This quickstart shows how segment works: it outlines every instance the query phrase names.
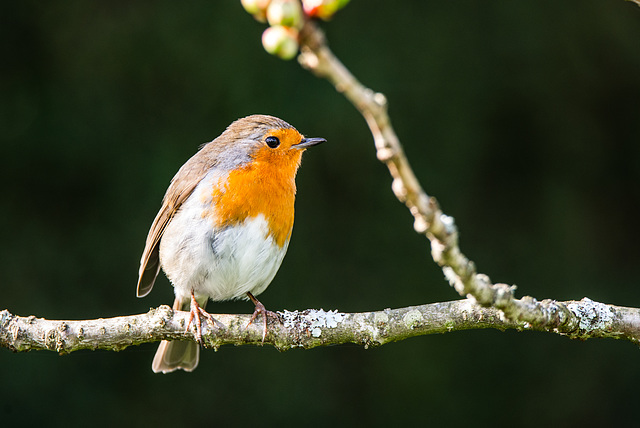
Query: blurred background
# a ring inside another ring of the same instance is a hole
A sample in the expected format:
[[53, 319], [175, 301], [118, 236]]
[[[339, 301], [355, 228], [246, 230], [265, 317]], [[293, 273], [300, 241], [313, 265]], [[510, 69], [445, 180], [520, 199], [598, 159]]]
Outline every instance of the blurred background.
[[[412, 230], [412, 216], [392, 195], [387, 169], [376, 160], [371, 134], [356, 110], [326, 82], [317, 79], [292, 61], [284, 62], [265, 53], [259, 40], [265, 27], [243, 11], [239, 1], [37, 2], [31, 0], [0, 5], [0, 139], [2, 194], [0, 214], [1, 309], [53, 319], [85, 319], [140, 313], [173, 300], [172, 289], [163, 275], [148, 298], [135, 298], [138, 265], [146, 236], [171, 177], [199, 146], [219, 135], [232, 120], [257, 112], [280, 116], [309, 136], [324, 136], [329, 143], [306, 153], [299, 175], [296, 223], [287, 258], [262, 300], [270, 310], [320, 308], [356, 312], [458, 299], [430, 258], [428, 242]], [[387, 95], [393, 124], [424, 187], [459, 224], [462, 250], [493, 280], [518, 285], [518, 295], [565, 300], [587, 297], [602, 302], [639, 308], [640, 207], [640, 7], [621, 0], [562, 0], [397, 2], [355, 0], [323, 27], [336, 54], [364, 84]], [[629, 342], [610, 340], [573, 341], [551, 334], [485, 330], [420, 337], [374, 349], [346, 346], [280, 353], [269, 347], [222, 347], [218, 352], [204, 351], [196, 373], [152, 374], [153, 343], [119, 352], [79, 352], [62, 357], [50, 352], [13, 353], [0, 349], [0, 418], [6, 426], [43, 424], [112, 426], [255, 425], [397, 425], [415, 422], [435, 426], [538, 426], [545, 418], [562, 427], [637, 420], [640, 374], [640, 349]], [[211, 313], [250, 313], [254, 308], [248, 301], [210, 304]]]

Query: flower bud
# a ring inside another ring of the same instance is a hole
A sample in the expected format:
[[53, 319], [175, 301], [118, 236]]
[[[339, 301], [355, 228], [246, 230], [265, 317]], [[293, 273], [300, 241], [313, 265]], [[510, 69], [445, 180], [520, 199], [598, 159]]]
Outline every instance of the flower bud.
[[298, 34], [296, 29], [277, 25], [268, 28], [263, 32], [262, 39], [263, 46], [267, 52], [286, 60], [292, 59], [298, 53], [299, 45], [297, 39]]
[[271, 26], [280, 25], [287, 27], [291, 27], [300, 28], [303, 22], [302, 9], [299, 0], [272, 0], [269, 5], [266, 11], [267, 20]]
[[271, 0], [240, 0], [243, 7], [249, 14], [253, 15], [255, 19], [261, 22], [266, 22], [266, 12]]
[[350, 0], [302, 0], [304, 12], [311, 17], [317, 17], [326, 20], [330, 19], [337, 11], [345, 6]]

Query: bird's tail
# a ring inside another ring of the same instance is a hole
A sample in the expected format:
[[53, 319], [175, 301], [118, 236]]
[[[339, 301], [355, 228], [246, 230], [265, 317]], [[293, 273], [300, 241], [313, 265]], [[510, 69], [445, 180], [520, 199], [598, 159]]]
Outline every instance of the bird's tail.
[[[167, 341], [162, 340], [153, 360], [152, 369], [155, 373], [161, 372], [165, 374], [180, 369], [190, 372], [194, 370], [197, 366], [199, 361], [200, 347], [198, 343], [191, 341], [179, 341], [181, 340]], [[173, 309], [175, 310], [190, 311], [190, 299], [181, 300], [177, 297], [174, 302]], [[203, 310], [206, 306], [207, 300], [198, 303]]]

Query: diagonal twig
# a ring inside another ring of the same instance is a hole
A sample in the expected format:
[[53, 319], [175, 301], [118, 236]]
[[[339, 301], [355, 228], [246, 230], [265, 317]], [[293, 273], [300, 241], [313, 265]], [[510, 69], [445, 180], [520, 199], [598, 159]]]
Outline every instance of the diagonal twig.
[[[552, 300], [537, 301], [534, 297], [514, 298], [515, 287], [504, 284], [492, 284], [488, 276], [477, 272], [475, 264], [462, 253], [458, 244], [458, 232], [453, 218], [443, 213], [436, 199], [428, 196], [422, 188], [411, 167], [398, 138], [393, 129], [387, 111], [386, 97], [367, 88], [359, 82], [329, 49], [324, 33], [311, 21], [307, 21], [300, 33], [301, 54], [298, 59], [301, 65], [319, 77], [327, 80], [357, 108], [365, 119], [373, 135], [378, 159], [387, 166], [392, 177], [392, 189], [397, 198], [407, 206], [414, 218], [414, 228], [418, 233], [423, 234], [430, 240], [432, 257], [442, 268], [447, 279], [462, 297], [469, 297], [482, 306], [498, 308], [509, 320], [524, 321], [536, 329], [551, 330], [570, 334], [580, 329], [580, 321], [570, 307], [563, 303]], [[640, 335], [640, 330], [637, 325], [631, 327], [636, 343]]]

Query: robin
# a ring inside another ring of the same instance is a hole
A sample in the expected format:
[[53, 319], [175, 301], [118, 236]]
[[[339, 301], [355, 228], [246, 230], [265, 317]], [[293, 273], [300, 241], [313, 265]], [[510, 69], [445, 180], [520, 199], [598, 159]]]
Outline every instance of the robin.
[[[205, 145], [181, 167], [172, 180], [149, 232], [141, 261], [137, 291], [137, 297], [144, 297], [151, 291], [161, 266], [173, 286], [175, 294], [174, 309], [191, 311], [187, 328], [194, 322], [195, 336], [201, 344], [201, 317], [214, 321], [204, 309], [208, 300], [251, 299], [256, 306], [249, 325], [260, 313], [264, 319], [263, 342], [267, 331], [267, 310], [255, 297], [265, 290], [276, 274], [286, 253], [294, 222], [295, 178], [304, 150], [326, 141], [322, 138], [306, 138], [286, 122], [273, 116], [253, 115], [235, 121], [218, 137]], [[153, 361], [153, 372], [167, 373], [178, 369], [193, 371], [199, 362], [199, 344], [191, 341], [162, 341]]]

